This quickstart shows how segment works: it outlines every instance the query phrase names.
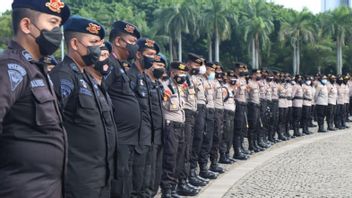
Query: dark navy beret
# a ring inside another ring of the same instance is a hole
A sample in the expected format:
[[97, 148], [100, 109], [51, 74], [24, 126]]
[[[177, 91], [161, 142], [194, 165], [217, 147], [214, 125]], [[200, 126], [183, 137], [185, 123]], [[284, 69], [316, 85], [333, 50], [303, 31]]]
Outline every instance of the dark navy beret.
[[204, 60], [202, 57], [203, 56], [198, 55], [194, 53], [189, 53], [188, 56], [188, 60], [201, 65], [203, 64]]
[[159, 53], [155, 56], [154, 61], [155, 62], [157, 62], [164, 63], [166, 67], [167, 63], [167, 58], [161, 53]]
[[172, 62], [170, 65], [171, 68], [174, 69], [184, 71], [189, 71], [189, 69], [186, 65], [181, 62], [175, 61], [177, 62]]
[[91, 19], [84, 18], [80, 16], [74, 15], [76, 16], [71, 16], [64, 25], [64, 31], [67, 32], [74, 32], [85, 33], [94, 35], [98, 36], [102, 39], [104, 39], [105, 35], [105, 30], [103, 26], [97, 22]]
[[12, 9], [21, 8], [26, 8], [34, 10], [39, 12], [57, 16], [62, 18], [62, 24], [64, 24], [70, 16], [70, 10], [68, 6], [63, 2], [60, 0], [14, 0], [12, 4]]
[[155, 41], [151, 39], [145, 38], [141, 38], [137, 40], [137, 43], [139, 50], [147, 49], [145, 48], [156, 50], [158, 54], [160, 50], [159, 47]]
[[136, 26], [130, 23], [123, 21], [117, 21], [113, 23], [111, 33], [115, 33], [114, 34], [122, 32], [133, 36], [139, 39], [140, 37], [141, 36], [139, 31]]

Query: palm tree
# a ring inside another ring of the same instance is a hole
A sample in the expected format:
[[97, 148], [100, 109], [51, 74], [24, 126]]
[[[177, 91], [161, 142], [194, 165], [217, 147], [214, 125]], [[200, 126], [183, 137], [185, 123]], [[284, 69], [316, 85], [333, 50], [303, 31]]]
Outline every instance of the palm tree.
[[268, 9], [268, 6], [265, 1], [259, 0], [249, 0], [244, 2], [243, 3], [243, 10], [245, 10], [243, 18], [241, 20], [241, 29], [243, 29], [244, 40], [249, 43], [249, 47], [252, 54], [252, 67], [255, 69], [259, 68], [260, 63], [259, 58], [260, 60], [260, 54], [261, 44], [263, 48], [267, 47], [270, 42], [269, 34], [273, 31], [274, 25], [272, 21], [272, 15], [270, 9]]
[[163, 8], [161, 8], [155, 11], [155, 15], [157, 19], [155, 24], [157, 29], [163, 31], [170, 36], [169, 44], [171, 57], [170, 58], [172, 61], [172, 50], [173, 38], [176, 38], [178, 45], [178, 60], [182, 62], [182, 33], [189, 33], [196, 30], [196, 21], [197, 21], [195, 12], [192, 6], [187, 3], [179, 3]]
[[342, 73], [343, 63], [343, 54], [342, 50], [344, 45], [345, 45], [346, 35], [352, 33], [352, 22], [351, 15], [352, 13], [350, 8], [348, 7], [341, 7], [331, 11], [330, 11], [325, 14], [321, 17], [323, 25], [324, 30], [334, 38], [336, 43], [336, 53], [337, 59], [336, 57], [337, 63], [336, 65], [337, 69], [337, 74], [341, 74]]
[[280, 40], [284, 40], [288, 37], [293, 48], [293, 73], [296, 74], [300, 73], [300, 60], [301, 48], [302, 42], [313, 42], [314, 40], [314, 29], [312, 23], [313, 16], [308, 10], [304, 9], [302, 12], [298, 12], [292, 11], [288, 16], [285, 23], [282, 26], [280, 34]]
[[219, 57], [220, 51], [220, 42], [226, 40], [230, 38], [231, 34], [232, 27], [231, 26], [231, 22], [237, 22], [236, 17], [237, 16], [233, 10], [229, 11], [226, 7], [231, 3], [227, 0], [210, 0], [206, 6], [203, 10], [201, 17], [201, 23], [202, 29], [206, 32], [208, 40], [209, 56], [209, 60], [212, 61], [212, 38], [216, 39], [215, 40], [215, 61], [219, 62], [220, 56]]

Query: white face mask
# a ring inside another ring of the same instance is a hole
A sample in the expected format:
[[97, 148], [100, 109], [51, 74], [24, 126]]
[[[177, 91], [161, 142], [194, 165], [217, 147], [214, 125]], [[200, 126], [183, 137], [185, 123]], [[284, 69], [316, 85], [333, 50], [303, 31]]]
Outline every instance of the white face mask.
[[199, 74], [201, 74], [202, 75], [206, 73], [206, 67], [207, 66], [203, 65], [200, 67]]
[[327, 82], [327, 81], [328, 80], [324, 79], [321, 81], [324, 86]]
[[309, 80], [310, 81], [306, 81], [306, 83], [307, 85], [311, 85], [311, 81]]

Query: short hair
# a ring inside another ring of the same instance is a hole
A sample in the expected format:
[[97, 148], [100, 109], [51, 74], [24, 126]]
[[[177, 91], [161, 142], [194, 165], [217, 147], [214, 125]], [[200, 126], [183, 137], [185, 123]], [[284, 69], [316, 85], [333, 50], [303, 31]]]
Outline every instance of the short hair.
[[65, 31], [67, 32], [64, 32], [64, 37], [65, 43], [67, 47], [68, 50], [70, 48], [69, 44], [70, 46], [70, 42], [73, 38], [77, 38], [80, 39], [82, 37], [82, 33], [69, 31]]
[[116, 38], [117, 37], [122, 37], [126, 35], [129, 35], [121, 31], [111, 31], [109, 36], [109, 40], [112, 44]]
[[14, 35], [17, 35], [19, 28], [20, 21], [24, 18], [28, 18], [33, 22], [37, 21], [37, 20], [39, 13], [39, 12], [32, 10], [28, 8], [16, 8], [12, 10], [12, 27]]

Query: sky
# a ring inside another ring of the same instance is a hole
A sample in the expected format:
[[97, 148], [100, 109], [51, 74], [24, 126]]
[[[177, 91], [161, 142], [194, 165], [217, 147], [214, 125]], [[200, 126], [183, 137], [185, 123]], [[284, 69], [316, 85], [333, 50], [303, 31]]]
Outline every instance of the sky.
[[[273, 1], [274, 3], [282, 5], [288, 8], [292, 8], [299, 11], [306, 7], [314, 13], [318, 13], [320, 10], [320, 8], [321, 0], [267, 0], [269, 1]], [[0, 0], [1, 1], [0, 12], [1, 13], [9, 9], [11, 9], [11, 3], [14, 1], [12, 0]]]

